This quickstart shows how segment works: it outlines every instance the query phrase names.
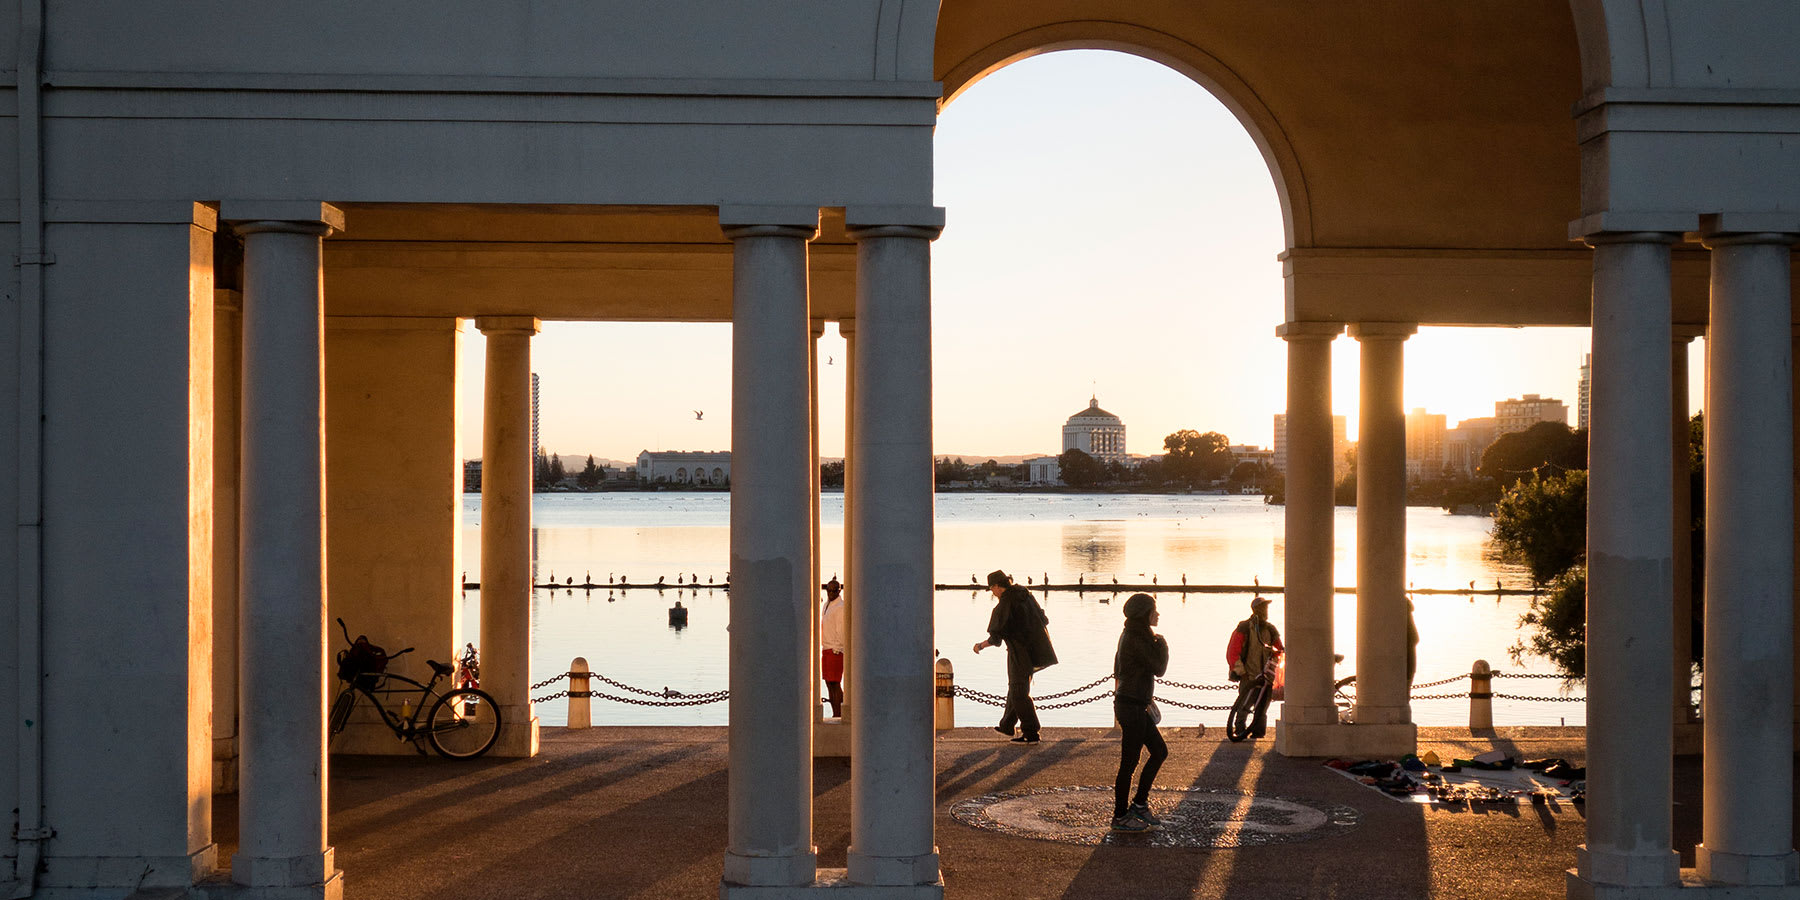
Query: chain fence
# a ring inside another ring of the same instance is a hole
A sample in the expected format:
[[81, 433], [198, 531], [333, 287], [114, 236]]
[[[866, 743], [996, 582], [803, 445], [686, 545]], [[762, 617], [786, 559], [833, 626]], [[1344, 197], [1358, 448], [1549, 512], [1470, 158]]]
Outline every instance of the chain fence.
[[[597, 698], [626, 704], [654, 707], [686, 707], [706, 705], [728, 700], [730, 690], [720, 690], [697, 694], [686, 694], [666, 687], [659, 691], [633, 686], [596, 672], [564, 672], [531, 685], [530, 690], [534, 692], [577, 676], [595, 680], [617, 689], [627, 696], [592, 690], [580, 691], [566, 689], [532, 699], [532, 703], [544, 703], [571, 697]], [[1061, 709], [1103, 701], [1115, 696], [1111, 689], [1100, 690], [1085, 696], [1079, 696], [1102, 686], [1112, 679], [1112, 675], [1104, 675], [1090, 682], [1067, 690], [1032, 698], [1034, 706], [1041, 710]], [[1465, 673], [1413, 685], [1410, 699], [1416, 701], [1469, 699], [1471, 691], [1428, 693], [1417, 692], [1472, 679], [1474, 673]], [[1167, 688], [1205, 693], [1237, 693], [1239, 684], [1194, 684], [1158, 678], [1156, 682]], [[958, 684], [954, 686], [954, 696], [985, 705], [1005, 707], [1006, 696], [981, 691]], [[1534, 695], [1490, 692], [1491, 698], [1520, 701], [1578, 703], [1587, 698], [1580, 695]], [[1232, 706], [1193, 703], [1166, 697], [1157, 697], [1158, 704], [1203, 711], [1228, 711]], [[1488, 677], [1572, 681], [1557, 674], [1491, 671]], [[1343, 703], [1353, 703], [1354, 678], [1347, 678], [1333, 687], [1336, 697]]]

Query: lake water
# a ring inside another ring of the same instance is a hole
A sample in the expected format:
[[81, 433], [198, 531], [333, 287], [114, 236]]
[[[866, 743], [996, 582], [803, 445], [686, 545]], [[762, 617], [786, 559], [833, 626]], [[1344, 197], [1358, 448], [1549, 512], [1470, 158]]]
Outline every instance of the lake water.
[[[651, 583], [698, 576], [701, 586], [651, 590], [538, 590], [533, 597], [533, 681], [565, 672], [572, 657], [583, 656], [595, 671], [640, 688], [698, 693], [727, 688], [727, 592], [705, 586], [725, 579], [729, 554], [729, 497], [727, 493], [536, 494], [533, 505], [537, 580]], [[1041, 583], [1110, 582], [1178, 584], [1278, 584], [1282, 581], [1283, 508], [1264, 505], [1260, 497], [1203, 495], [943, 494], [936, 499], [936, 582], [960, 585], [997, 568]], [[1551, 672], [1540, 659], [1514, 665], [1506, 651], [1516, 640], [1525, 596], [1416, 595], [1419, 684], [1466, 672], [1478, 657], [1509, 672]], [[1408, 578], [1415, 588], [1529, 587], [1524, 569], [1494, 559], [1486, 546], [1491, 520], [1425, 508], [1408, 509]], [[1065, 691], [1109, 674], [1125, 594], [1036, 591], [1048, 614], [1061, 663], [1036, 677], [1034, 695]], [[1171, 645], [1170, 681], [1225, 684], [1224, 647], [1234, 624], [1248, 615], [1249, 594], [1160, 594], [1161, 626]], [[959, 684], [988, 693], [1005, 693], [1003, 651], [970, 652], [982, 637], [993, 599], [985, 590], [936, 592], [934, 621], [940, 655], [953, 660]], [[596, 723], [718, 725], [727, 722], [726, 703], [676, 709], [626, 705], [596, 699]], [[1582, 703], [1495, 700], [1497, 724], [1582, 724]], [[824, 573], [842, 572], [842, 494], [826, 494], [822, 506]], [[1355, 509], [1339, 508], [1336, 515], [1336, 584], [1355, 585]], [[1337, 651], [1346, 655], [1339, 677], [1355, 673], [1355, 596], [1338, 594], [1335, 609]], [[462, 555], [469, 580], [479, 581], [479, 494], [463, 497]], [[1467, 699], [1415, 701], [1414, 720], [1430, 726], [1467, 723]], [[1101, 701], [1042, 714], [1047, 726], [1110, 725], [1110, 703]], [[1559, 681], [1506, 679], [1494, 683], [1498, 692], [1542, 696], [1559, 694]], [[990, 724], [999, 710], [958, 698], [958, 725]], [[1169, 725], [1222, 724], [1224, 714], [1164, 708]], [[1231, 695], [1159, 688], [1160, 696], [1193, 703], [1227, 705]], [[464, 634], [478, 635], [479, 591], [467, 591], [461, 609]], [[691, 609], [688, 628], [672, 629], [665, 612], [677, 599]], [[564, 700], [538, 706], [545, 725], [565, 722]], [[1271, 620], [1282, 623], [1283, 597], [1272, 593]], [[1466, 681], [1420, 693], [1467, 691]]]

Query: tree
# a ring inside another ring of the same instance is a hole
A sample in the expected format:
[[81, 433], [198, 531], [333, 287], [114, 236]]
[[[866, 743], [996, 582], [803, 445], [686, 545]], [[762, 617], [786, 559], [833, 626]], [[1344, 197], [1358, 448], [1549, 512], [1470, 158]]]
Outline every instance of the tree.
[[562, 483], [567, 475], [559, 455], [552, 454], [550, 458], [549, 471], [549, 483], [553, 485]]
[[1546, 584], [1584, 561], [1586, 535], [1587, 475], [1586, 470], [1575, 470], [1561, 474], [1521, 481], [1506, 491], [1497, 505], [1494, 516], [1493, 539], [1506, 556], [1526, 564], [1536, 584]]
[[1229, 480], [1233, 486], [1238, 487], [1262, 484], [1267, 474], [1267, 467], [1257, 461], [1245, 460], [1236, 464], [1230, 473]]
[[1228, 449], [1229, 438], [1217, 432], [1198, 433], [1190, 429], [1184, 429], [1166, 436], [1164, 443], [1165, 451], [1163, 473], [1166, 479], [1191, 487], [1215, 481], [1229, 474], [1235, 462]]
[[967, 482], [972, 480], [971, 468], [960, 457], [953, 460], [948, 457], [939, 458], [936, 464], [935, 481], [937, 485], [944, 486], [952, 482]]
[[587, 458], [583, 469], [577, 476], [577, 482], [579, 486], [590, 490], [599, 486], [604, 479], [604, 472], [597, 464], [595, 458], [590, 454]]
[[1529, 610], [1521, 616], [1520, 623], [1533, 629], [1508, 651], [1516, 663], [1527, 653], [1548, 659], [1570, 679], [1585, 678], [1585, 639], [1586, 633], [1585, 610], [1585, 567], [1577, 566], [1557, 575], [1551, 582], [1547, 594], [1532, 599]]
[[1070, 448], [1058, 456], [1061, 480], [1066, 484], [1073, 487], [1088, 487], [1098, 482], [1104, 474], [1104, 469], [1101, 463], [1085, 452], [1075, 448]]
[[535, 490], [546, 490], [550, 483], [550, 472], [549, 459], [539, 447], [534, 455], [533, 480]]
[[820, 481], [822, 487], [843, 487], [845, 480], [845, 463], [840, 460], [821, 464]]
[[1535, 474], [1546, 476], [1563, 471], [1586, 468], [1586, 432], [1573, 430], [1561, 422], [1539, 422], [1527, 430], [1503, 435], [1483, 452], [1478, 475], [1495, 480], [1503, 489]]

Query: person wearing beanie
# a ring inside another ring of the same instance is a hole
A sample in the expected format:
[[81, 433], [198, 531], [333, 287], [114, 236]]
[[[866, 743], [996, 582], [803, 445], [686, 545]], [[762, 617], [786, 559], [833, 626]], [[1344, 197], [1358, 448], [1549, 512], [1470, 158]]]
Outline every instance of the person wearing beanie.
[[822, 586], [826, 596], [820, 620], [821, 674], [827, 688], [827, 699], [833, 719], [841, 717], [844, 695], [841, 683], [845, 664], [844, 650], [846, 643], [844, 603], [841, 598], [842, 586], [835, 576]]
[[[1123, 604], [1124, 624], [1114, 659], [1114, 710], [1122, 732], [1121, 758], [1115, 782], [1113, 831], [1144, 832], [1161, 823], [1148, 808], [1148, 797], [1153, 781], [1169, 751], [1156, 726], [1160, 715], [1153, 711], [1155, 679], [1166, 672], [1170, 653], [1165, 638], [1152, 630], [1160, 619], [1153, 596], [1138, 592]], [[1132, 777], [1142, 750], [1149, 749], [1134, 797], [1131, 793]]]
[[1029, 693], [1032, 676], [1037, 670], [1057, 662], [1046, 632], [1048, 619], [1038, 602], [1028, 590], [1015, 584], [1005, 572], [997, 570], [988, 575], [987, 584], [996, 600], [988, 625], [988, 638], [972, 646], [977, 655], [983, 648], [1005, 645], [1007, 652], [1008, 690], [1002, 718], [994, 730], [1011, 737], [1017, 724], [1023, 732], [1012, 740], [1019, 743], [1035, 743], [1040, 741], [1040, 722]]
[[[1237, 624], [1228, 645], [1226, 656], [1230, 667], [1230, 680], [1237, 681], [1255, 678], [1276, 662], [1285, 650], [1278, 628], [1267, 619], [1270, 600], [1257, 595], [1251, 601], [1252, 616]], [[1250, 734], [1251, 738], [1262, 738], [1266, 732], [1266, 713], [1274, 691], [1264, 691], [1251, 723]]]

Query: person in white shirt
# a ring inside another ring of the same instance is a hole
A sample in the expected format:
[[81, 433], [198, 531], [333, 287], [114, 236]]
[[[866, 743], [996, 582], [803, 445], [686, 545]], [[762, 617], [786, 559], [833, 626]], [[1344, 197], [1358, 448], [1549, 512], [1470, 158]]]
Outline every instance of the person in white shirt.
[[835, 576], [822, 586], [826, 594], [826, 599], [822, 610], [820, 627], [821, 659], [821, 670], [827, 691], [827, 700], [831, 708], [831, 718], [841, 717], [844, 696], [841, 682], [843, 677], [845, 640], [844, 603], [841, 597], [842, 586]]

